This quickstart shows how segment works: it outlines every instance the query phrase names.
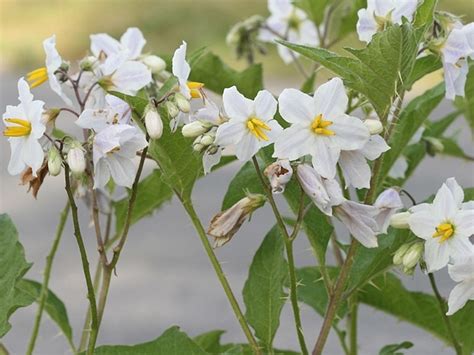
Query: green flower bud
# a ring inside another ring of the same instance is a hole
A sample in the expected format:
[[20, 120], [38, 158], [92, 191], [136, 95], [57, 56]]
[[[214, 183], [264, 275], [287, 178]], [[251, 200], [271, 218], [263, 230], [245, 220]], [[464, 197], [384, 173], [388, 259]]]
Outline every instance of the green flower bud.
[[172, 102], [170, 101], [166, 101], [165, 106], [171, 118], [173, 118], [177, 117], [180, 112], [180, 111], [176, 105]]
[[416, 243], [411, 245], [410, 247], [405, 253], [402, 260], [404, 267], [410, 269], [415, 267], [418, 263], [423, 253], [424, 247], [424, 243], [422, 242], [418, 242]]
[[59, 175], [61, 171], [62, 161], [60, 153], [57, 148], [53, 146], [49, 151], [48, 154], [48, 169], [49, 173], [51, 176], [55, 176]]
[[189, 100], [186, 99], [182, 94], [178, 93], [176, 93], [174, 97], [175, 102], [178, 108], [181, 112], [188, 113], [190, 112], [191, 108]]
[[393, 259], [394, 266], [395, 265], [401, 265], [403, 261], [403, 258], [405, 254], [410, 247], [412, 245], [408, 244], [403, 244], [395, 253]]

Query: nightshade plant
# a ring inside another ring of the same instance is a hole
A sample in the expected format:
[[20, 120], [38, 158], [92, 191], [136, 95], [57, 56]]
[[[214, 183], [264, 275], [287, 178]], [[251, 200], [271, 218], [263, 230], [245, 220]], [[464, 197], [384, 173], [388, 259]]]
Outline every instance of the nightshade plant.
[[[138, 28], [128, 28], [119, 41], [106, 34], [91, 34], [90, 55], [73, 64], [61, 59], [53, 36], [44, 41], [45, 65], [18, 80], [19, 103], [8, 107], [3, 115], [4, 135], [11, 144], [10, 175], [20, 175], [36, 197], [44, 180], [63, 177], [67, 199], [47, 261], [42, 283], [26, 278], [29, 267], [12, 221], [6, 214], [0, 216], [0, 337], [10, 331], [9, 317], [17, 308], [39, 303], [27, 352], [33, 354], [44, 311], [57, 323], [75, 353], [121, 354], [296, 353], [290, 350], [277, 350], [272, 347], [283, 305], [289, 301], [294, 317], [295, 334], [300, 346], [297, 353], [322, 354], [330, 331], [337, 333], [343, 354], [358, 353], [357, 322], [358, 304], [366, 304], [430, 332], [461, 355], [474, 352], [474, 248], [470, 239], [474, 233], [474, 189], [462, 189], [453, 176], [425, 201], [417, 204], [403, 187], [425, 156], [445, 154], [472, 161], [458, 146], [455, 138], [444, 133], [462, 115], [474, 129], [474, 24], [463, 24], [458, 16], [436, 10], [437, 0], [403, 1], [269, 0], [270, 18], [254, 16], [234, 26], [226, 40], [249, 65], [243, 72], [234, 71], [206, 49], [189, 53], [184, 41], [171, 57], [159, 57], [144, 51], [146, 41]], [[192, 339], [174, 326], [155, 340], [130, 347], [96, 345], [109, 290], [132, 224], [161, 208], [173, 195], [180, 201], [193, 224], [246, 338], [247, 344], [220, 344], [220, 331], [212, 331]], [[56, 251], [70, 214], [80, 255], [89, 304], [80, 340], [74, 338], [64, 305], [48, 287]], [[256, 209], [270, 206], [276, 221], [255, 254], [243, 292], [245, 313], [240, 306], [215, 254], [215, 248], [232, 248], [232, 239]], [[192, 192], [195, 181], [237, 159], [243, 166], [230, 183], [221, 208], [206, 228], [193, 207]], [[305, 79], [300, 89], [287, 88], [277, 97], [263, 87], [261, 64], [254, 64], [267, 43], [274, 44], [285, 63], [293, 63]], [[78, 208], [89, 208], [95, 232], [99, 263], [95, 278], [92, 274], [78, 217]], [[434, 294], [411, 292], [402, 285], [400, 271], [411, 276], [418, 266], [429, 278]], [[307, 237], [315, 255], [315, 265], [296, 269], [293, 251], [294, 239]], [[318, 334], [303, 332], [299, 303], [306, 303], [324, 318]], [[444, 72], [444, 80], [417, 97], [410, 90], [415, 82], [438, 69]], [[38, 85], [47, 85], [65, 101], [62, 107], [50, 107], [32, 95]], [[434, 274], [446, 266], [456, 285], [449, 295], [439, 294]], [[330, 49], [354, 30], [362, 41], [360, 49], [346, 48], [338, 54]], [[443, 98], [455, 99], [452, 112], [435, 122], [429, 118]], [[73, 118], [84, 134], [76, 136], [55, 127], [66, 115]], [[340, 220], [351, 236], [348, 244], [335, 234], [334, 219]], [[414, 345], [408, 342], [384, 346], [380, 354], [391, 354]], [[316, 74], [327, 68], [332, 78], [315, 88]], [[142, 176], [145, 160], [156, 162], [156, 169], [147, 176]], [[126, 188], [129, 196], [117, 202], [116, 191]], [[210, 91], [222, 96], [222, 103], [209, 100]], [[283, 215], [279, 206], [286, 200], [291, 213]], [[326, 263], [327, 252], [334, 253], [335, 265]], [[412, 203], [405, 205], [400, 195], [409, 196]]]

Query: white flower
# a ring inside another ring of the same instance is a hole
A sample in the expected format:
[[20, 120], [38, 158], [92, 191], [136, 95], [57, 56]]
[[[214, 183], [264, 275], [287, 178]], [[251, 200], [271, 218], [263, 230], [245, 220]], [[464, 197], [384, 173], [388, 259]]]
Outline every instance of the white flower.
[[465, 26], [460, 25], [453, 29], [449, 34], [446, 40], [441, 47], [442, 60], [443, 64], [446, 87], [446, 98], [453, 100], [456, 96], [460, 96], [464, 97], [465, 94], [464, 89], [468, 72], [468, 68], [467, 57], [469, 56], [474, 59], [474, 23], [471, 23]]
[[183, 41], [181, 46], [175, 51], [172, 60], [172, 71], [173, 75], [177, 78], [179, 87], [179, 92], [187, 98], [188, 100], [192, 98], [202, 98], [201, 91], [204, 85], [203, 83], [194, 82], [188, 81], [191, 70], [190, 66], [186, 60], [187, 43]]
[[352, 186], [356, 188], [370, 188], [371, 170], [367, 160], [372, 161], [376, 159], [383, 153], [389, 150], [390, 148], [385, 141], [380, 135], [372, 135], [367, 142], [361, 149], [349, 151], [341, 151], [338, 163], [342, 170], [346, 184], [346, 186]]
[[43, 41], [43, 47], [46, 55], [45, 64], [46, 66], [35, 70], [27, 74], [27, 79], [30, 84], [31, 88], [34, 88], [49, 80], [49, 84], [52, 90], [62, 98], [67, 105], [72, 106], [72, 102], [62, 90], [61, 84], [55, 74], [62, 65], [63, 61], [56, 48], [56, 36], [54, 35]]
[[381, 193], [377, 198], [374, 204], [374, 207], [378, 208], [379, 211], [375, 218], [379, 226], [380, 233], [386, 233], [392, 217], [399, 210], [404, 207], [398, 191], [392, 188], [389, 188]]
[[102, 109], [86, 109], [81, 113], [80, 117], [76, 120], [76, 124], [82, 128], [88, 129], [92, 129], [98, 132], [111, 125], [120, 124], [129, 124], [131, 117], [131, 111], [130, 107], [126, 102], [115, 96], [111, 95], [105, 95], [106, 106]]
[[94, 138], [93, 144], [94, 180], [94, 188], [104, 187], [111, 177], [118, 186], [132, 187], [136, 172], [136, 167], [133, 160], [136, 156], [136, 152], [147, 146], [147, 142], [143, 133], [137, 128], [133, 126], [125, 124], [112, 125], [100, 131]]
[[42, 120], [44, 102], [39, 100], [34, 100], [27, 83], [24, 78], [20, 78], [18, 82], [18, 88], [20, 104], [16, 106], [7, 106], [6, 111], [3, 115], [3, 120], [6, 128], [3, 132], [4, 136], [8, 137], [11, 148], [11, 156], [7, 171], [12, 175], [16, 175], [20, 173], [27, 167], [31, 167], [33, 176], [36, 176], [36, 172], [42, 165], [44, 158], [44, 153], [41, 145], [39, 141], [46, 129], [44, 122]]
[[216, 135], [216, 144], [224, 147], [232, 145], [236, 145], [236, 155], [239, 160], [246, 161], [253, 157], [260, 149], [274, 142], [277, 136], [282, 130], [281, 126], [273, 118], [277, 109], [277, 103], [271, 93], [265, 90], [259, 91], [254, 101], [246, 98], [234, 86], [224, 90], [223, 97], [223, 103], [225, 111], [229, 121], [219, 126]]
[[455, 258], [464, 256], [474, 252], [474, 248], [469, 239], [474, 232], [474, 210], [467, 209], [463, 209], [463, 203], [464, 193], [460, 187], [452, 177], [439, 189], [432, 204], [425, 203], [413, 207], [409, 210], [412, 214], [409, 219], [410, 228], [415, 235], [425, 240], [425, 259], [428, 268], [428, 272], [436, 271], [446, 266], [449, 261]]
[[204, 173], [206, 175], [211, 172], [212, 168], [220, 162], [222, 155], [222, 148], [212, 145], [205, 150], [202, 160]]
[[367, 0], [368, 5], [366, 9], [360, 9], [358, 12], [357, 33], [361, 41], [370, 42], [374, 34], [385, 29], [386, 26], [390, 24], [401, 24], [404, 16], [408, 21], [412, 21], [413, 15], [417, 7], [417, 0]]
[[[266, 29], [264, 26], [259, 33], [259, 40], [266, 42], [274, 42], [275, 39], [280, 39], [284, 38], [292, 43], [299, 44], [304, 44], [314, 46], [318, 46], [319, 42], [315, 25], [307, 16], [304, 11], [294, 6], [291, 0], [268, 0], [268, 7], [271, 14], [265, 23]], [[299, 54], [291, 51], [290, 49], [278, 44], [277, 49], [279, 54], [285, 63], [291, 63]]]
[[285, 89], [279, 97], [279, 109], [283, 118], [291, 124], [278, 138], [275, 144], [275, 152], [274, 156], [283, 159], [295, 160], [308, 154], [312, 156], [313, 166], [320, 175], [330, 179], [336, 175], [336, 165], [342, 149], [348, 151], [360, 149], [369, 141], [369, 130], [360, 119], [346, 115], [348, 100], [341, 78], [334, 78], [327, 83], [319, 87], [313, 97], [294, 89]]
[[468, 300], [474, 300], [474, 253], [469, 256], [456, 261], [453, 265], [448, 265], [448, 271], [451, 278], [458, 283], [449, 294], [448, 304], [449, 307], [447, 315], [452, 315], [464, 306]]
[[289, 161], [290, 160], [279, 160], [266, 167], [264, 171], [264, 175], [269, 179], [271, 188], [272, 188], [272, 193], [277, 194], [283, 193], [293, 174], [293, 170]]
[[104, 33], [90, 35], [91, 43], [91, 50], [94, 56], [98, 58], [104, 55], [107, 57], [100, 67], [108, 74], [116, 69], [124, 63], [124, 62], [138, 60], [146, 43], [142, 33], [138, 28], [133, 27], [128, 29], [121, 37], [120, 42], [109, 35]]

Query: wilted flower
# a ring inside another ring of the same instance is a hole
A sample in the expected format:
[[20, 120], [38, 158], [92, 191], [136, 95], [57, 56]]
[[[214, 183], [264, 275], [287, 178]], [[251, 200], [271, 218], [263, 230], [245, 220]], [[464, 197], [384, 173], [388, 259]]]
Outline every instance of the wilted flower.
[[228, 209], [215, 215], [211, 221], [207, 232], [209, 236], [213, 237], [215, 241], [214, 247], [220, 247], [229, 242], [234, 235], [238, 231], [245, 220], [248, 217], [257, 209], [263, 206], [266, 200], [265, 195], [255, 194], [247, 194], [247, 196], [240, 200]]
[[266, 167], [264, 171], [264, 175], [269, 179], [271, 188], [272, 188], [272, 193], [276, 194], [283, 193], [287, 184], [290, 181], [293, 174], [293, 170], [289, 161], [290, 160], [279, 160]]
[[382, 192], [375, 201], [374, 205], [379, 211], [376, 217], [377, 222], [381, 233], [386, 233], [392, 217], [397, 211], [404, 207], [398, 191], [392, 188], [390, 188]]

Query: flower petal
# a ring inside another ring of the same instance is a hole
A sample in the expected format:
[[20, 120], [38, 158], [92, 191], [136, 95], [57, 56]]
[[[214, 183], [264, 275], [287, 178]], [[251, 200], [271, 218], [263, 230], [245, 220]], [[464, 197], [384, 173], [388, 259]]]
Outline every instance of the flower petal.
[[309, 154], [313, 151], [312, 147], [315, 141], [315, 137], [308, 128], [296, 124], [283, 130], [275, 142], [275, 151], [273, 156], [282, 159], [294, 160], [305, 155]]
[[390, 146], [385, 142], [384, 138], [379, 135], [372, 135], [367, 142], [359, 151], [364, 155], [366, 159], [371, 160], [371, 161], [376, 159], [383, 153], [389, 150]]
[[340, 152], [339, 148], [330, 144], [329, 140], [324, 137], [317, 137], [319, 138], [314, 140], [314, 146], [312, 154], [312, 163], [315, 170], [323, 177], [330, 179], [334, 178], [336, 171], [336, 166], [339, 158]]
[[341, 151], [339, 159], [339, 164], [343, 172], [346, 184], [346, 187], [351, 186], [358, 188], [370, 188], [371, 171], [369, 166], [364, 156], [358, 151]]
[[280, 95], [278, 100], [279, 102], [279, 111], [283, 118], [289, 123], [310, 125], [316, 116], [315, 105], [312, 97], [296, 89], [285, 89]]
[[112, 79], [113, 83], [118, 91], [128, 94], [134, 95], [137, 91], [149, 84], [152, 80], [151, 72], [143, 63], [130, 61], [125, 63], [113, 74]]
[[448, 310], [447, 315], [452, 315], [465, 306], [468, 300], [474, 300], [474, 282], [469, 283], [465, 283], [461, 283], [455, 286], [450, 293], [448, 301]]
[[314, 95], [314, 101], [317, 113], [323, 114], [323, 119], [333, 121], [334, 117], [344, 116], [348, 103], [348, 98], [344, 87], [343, 82], [340, 78], [336, 77], [326, 83], [320, 86], [316, 91]]
[[231, 120], [246, 121], [254, 112], [254, 105], [253, 101], [245, 97], [239, 92], [235, 86], [230, 87], [232, 88], [226, 88], [223, 93], [223, 103], [224, 109], [226, 113]]
[[96, 34], [90, 35], [91, 45], [91, 51], [95, 57], [99, 57], [102, 52], [108, 56], [118, 53], [120, 50], [120, 43], [109, 35], [104, 33], [99, 33], [101, 34]]
[[236, 145], [236, 154], [237, 158], [241, 161], [247, 161], [253, 157], [259, 150], [263, 144], [252, 134], [249, 132], [244, 134], [242, 138]]
[[187, 80], [188, 80], [191, 69], [189, 65], [186, 60], [187, 43], [183, 41], [181, 46], [175, 51], [172, 60], [172, 70], [173, 74], [178, 78], [180, 84], [182, 85], [186, 84]]
[[246, 128], [244, 123], [242, 122], [229, 121], [219, 126], [216, 133], [216, 137], [215, 144], [225, 147], [236, 143], [241, 140], [246, 132]]
[[30, 135], [30, 136], [26, 138], [22, 147], [22, 151], [21, 153], [22, 159], [24, 163], [32, 168], [33, 176], [35, 176], [38, 169], [42, 166], [44, 157], [44, 153], [41, 144], [34, 137]]
[[436, 226], [441, 222], [437, 216], [432, 213], [432, 207], [428, 210], [424, 210], [417, 212], [411, 214], [408, 222], [411, 230], [414, 234], [420, 238], [427, 240], [433, 240], [432, 236], [435, 231]]
[[363, 123], [360, 119], [343, 114], [342, 116], [339, 116], [332, 119], [333, 123], [329, 128], [335, 132], [335, 135], [330, 138], [339, 146], [341, 150], [354, 150], [363, 148], [366, 143], [368, 142], [370, 135], [368, 128]]
[[449, 261], [449, 248], [448, 244], [444, 243], [439, 243], [437, 239], [431, 238], [426, 240], [425, 245], [425, 249], [424, 256], [427, 266], [427, 271], [431, 272], [439, 270], [447, 265]]
[[457, 205], [453, 195], [447, 185], [443, 184], [437, 193], [433, 201], [433, 210], [437, 212], [443, 220], [447, 220], [453, 218], [456, 214], [457, 209]]
[[270, 92], [266, 90], [261, 90], [263, 91], [259, 91], [254, 101], [255, 113], [256, 117], [262, 120], [267, 121], [272, 120], [275, 115], [277, 108], [277, 101]]
[[137, 27], [132, 27], [127, 29], [127, 30], [121, 37], [120, 41], [123, 46], [128, 49], [128, 59], [136, 59], [140, 56], [144, 46], [145, 46], [146, 42], [141, 31]]

